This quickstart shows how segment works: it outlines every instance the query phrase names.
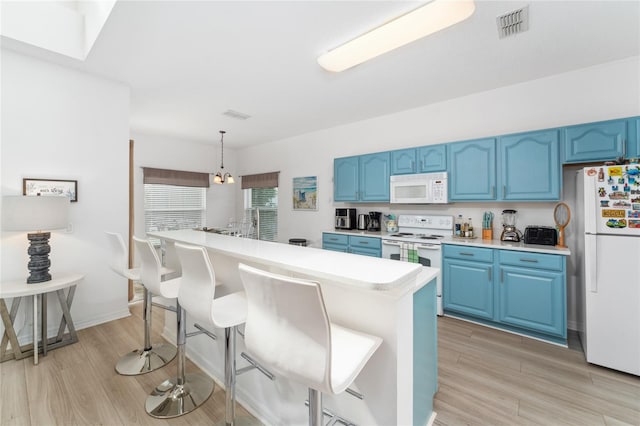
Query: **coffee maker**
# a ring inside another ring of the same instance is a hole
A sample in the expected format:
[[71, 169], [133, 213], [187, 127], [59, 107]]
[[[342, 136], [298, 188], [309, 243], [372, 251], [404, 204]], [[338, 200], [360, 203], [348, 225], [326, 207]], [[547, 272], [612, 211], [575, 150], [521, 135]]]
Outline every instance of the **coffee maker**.
[[502, 211], [503, 230], [501, 234], [500, 240], [503, 241], [519, 242], [521, 239], [521, 233], [517, 229], [515, 223], [517, 210], [508, 209]]
[[370, 231], [377, 232], [381, 230], [380, 226], [381, 224], [381, 212], [369, 212], [369, 220], [368, 229], [366, 230]]
[[356, 208], [336, 208], [335, 213], [335, 229], [344, 229], [348, 230], [356, 228]]

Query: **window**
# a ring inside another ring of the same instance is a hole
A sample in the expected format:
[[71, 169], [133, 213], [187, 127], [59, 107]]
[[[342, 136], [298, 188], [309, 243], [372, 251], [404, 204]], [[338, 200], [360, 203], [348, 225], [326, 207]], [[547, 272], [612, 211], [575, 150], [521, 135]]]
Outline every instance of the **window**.
[[244, 190], [245, 198], [245, 208], [246, 216], [251, 218], [257, 229], [257, 238], [262, 240], [273, 241], [277, 241], [277, 207], [278, 203], [277, 199], [278, 191], [277, 187], [269, 188], [250, 188]]
[[204, 226], [206, 221], [206, 188], [200, 187], [192, 187], [158, 184], [144, 184], [145, 231], [184, 229], [196, 228]]

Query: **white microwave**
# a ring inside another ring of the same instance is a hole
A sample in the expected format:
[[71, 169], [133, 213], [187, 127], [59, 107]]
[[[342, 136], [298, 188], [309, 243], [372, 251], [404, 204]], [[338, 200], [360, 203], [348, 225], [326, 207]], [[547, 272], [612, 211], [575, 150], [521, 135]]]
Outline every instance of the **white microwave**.
[[407, 175], [394, 175], [390, 177], [390, 202], [400, 204], [443, 204], [448, 203], [448, 187], [447, 172], [441, 172], [439, 173], [409, 174]]

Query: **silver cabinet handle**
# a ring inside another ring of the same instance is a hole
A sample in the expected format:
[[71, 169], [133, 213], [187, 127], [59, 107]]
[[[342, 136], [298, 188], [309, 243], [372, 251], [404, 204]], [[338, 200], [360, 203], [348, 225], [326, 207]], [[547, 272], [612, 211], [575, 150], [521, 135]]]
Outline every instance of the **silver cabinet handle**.
[[536, 259], [521, 258], [519, 259], [521, 262], [538, 263], [538, 260]]
[[491, 198], [495, 198], [495, 185], [493, 185], [491, 191]]
[[366, 245], [370, 243], [367, 241], [362, 241], [357, 244], [359, 244]]
[[502, 193], [503, 191], [502, 197], [503, 199], [506, 198], [506, 185], [503, 185], [503, 189]]
[[488, 269], [488, 281], [491, 281], [492, 279], [492, 269], [490, 266]]
[[458, 253], [463, 256], [474, 256], [474, 254], [472, 253], [462, 252]]
[[623, 150], [622, 157], [625, 158], [626, 156], [626, 141], [624, 138], [622, 141], [623, 143], [623, 147], [622, 145]]
[[329, 238], [331, 242], [332, 241], [338, 241], [338, 238]]
[[414, 170], [415, 170], [415, 161], [412, 160], [411, 163], [411, 169]]

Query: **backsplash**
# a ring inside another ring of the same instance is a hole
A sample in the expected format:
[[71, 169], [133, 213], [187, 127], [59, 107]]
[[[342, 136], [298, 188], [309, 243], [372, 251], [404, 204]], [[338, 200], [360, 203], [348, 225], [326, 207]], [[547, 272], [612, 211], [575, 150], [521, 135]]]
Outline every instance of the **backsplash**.
[[381, 211], [384, 215], [393, 214], [423, 214], [450, 215], [456, 217], [461, 214], [464, 219], [471, 218], [476, 229], [481, 230], [483, 214], [488, 211], [493, 212], [494, 216], [493, 228], [494, 232], [494, 238], [498, 238], [502, 229], [502, 210], [511, 209], [517, 210], [516, 223], [518, 229], [523, 232], [528, 225], [555, 226], [553, 212], [556, 202], [516, 203], [511, 202], [507, 203], [470, 203], [458, 202], [445, 205], [395, 205], [370, 203], [366, 204], [344, 203], [345, 206], [356, 208], [358, 214], [373, 211]]

